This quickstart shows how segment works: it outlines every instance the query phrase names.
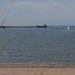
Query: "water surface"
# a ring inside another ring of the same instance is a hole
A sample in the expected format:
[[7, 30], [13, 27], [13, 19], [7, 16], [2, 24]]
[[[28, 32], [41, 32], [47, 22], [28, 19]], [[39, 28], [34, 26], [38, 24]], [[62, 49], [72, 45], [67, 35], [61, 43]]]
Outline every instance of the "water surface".
[[3, 46], [10, 36], [15, 32], [16, 32], [16, 33], [9, 42], [1, 53], [0, 56], [0, 64], [17, 64], [32, 65], [75, 65], [75, 30], [65, 30], [64, 26], [62, 29], [62, 27], [56, 28], [56, 26], [53, 30], [53, 28], [28, 28], [8, 29], [3, 30], [2, 28], [0, 31], [0, 50], [1, 50]]

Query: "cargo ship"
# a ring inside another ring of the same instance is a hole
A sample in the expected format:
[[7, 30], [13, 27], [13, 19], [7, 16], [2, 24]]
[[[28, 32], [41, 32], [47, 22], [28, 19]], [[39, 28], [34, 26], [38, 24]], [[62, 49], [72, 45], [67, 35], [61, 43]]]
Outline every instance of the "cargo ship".
[[37, 25], [36, 27], [39, 28], [47, 28], [47, 25], [45, 24], [42, 26]]

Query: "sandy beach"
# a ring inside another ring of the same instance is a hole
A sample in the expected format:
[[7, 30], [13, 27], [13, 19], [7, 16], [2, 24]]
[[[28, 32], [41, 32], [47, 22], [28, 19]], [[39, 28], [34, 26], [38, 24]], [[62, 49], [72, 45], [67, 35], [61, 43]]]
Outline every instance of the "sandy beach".
[[43, 66], [0, 66], [0, 75], [75, 75], [75, 67], [50, 67], [46, 66], [42, 67]]

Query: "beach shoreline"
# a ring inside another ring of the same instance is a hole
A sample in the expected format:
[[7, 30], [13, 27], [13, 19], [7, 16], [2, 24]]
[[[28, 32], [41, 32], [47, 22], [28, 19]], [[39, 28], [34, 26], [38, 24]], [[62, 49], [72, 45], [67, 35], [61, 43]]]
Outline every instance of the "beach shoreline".
[[14, 65], [0, 65], [0, 75], [75, 75], [75, 66], [28, 66]]

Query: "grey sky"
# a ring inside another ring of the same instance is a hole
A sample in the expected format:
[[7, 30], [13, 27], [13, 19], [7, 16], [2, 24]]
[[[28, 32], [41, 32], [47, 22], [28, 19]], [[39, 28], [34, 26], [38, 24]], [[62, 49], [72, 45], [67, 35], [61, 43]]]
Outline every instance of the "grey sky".
[[6, 22], [5, 20], [4, 26], [5, 25], [38, 25], [36, 24], [42, 25], [46, 23], [48, 25], [69, 25], [67, 24], [71, 25], [75, 25], [75, 20], [74, 22], [75, 18], [75, 0], [0, 0], [0, 22], [1, 22], [3, 18], [7, 13], [9, 9], [10, 11], [9, 17], [8, 15]]

